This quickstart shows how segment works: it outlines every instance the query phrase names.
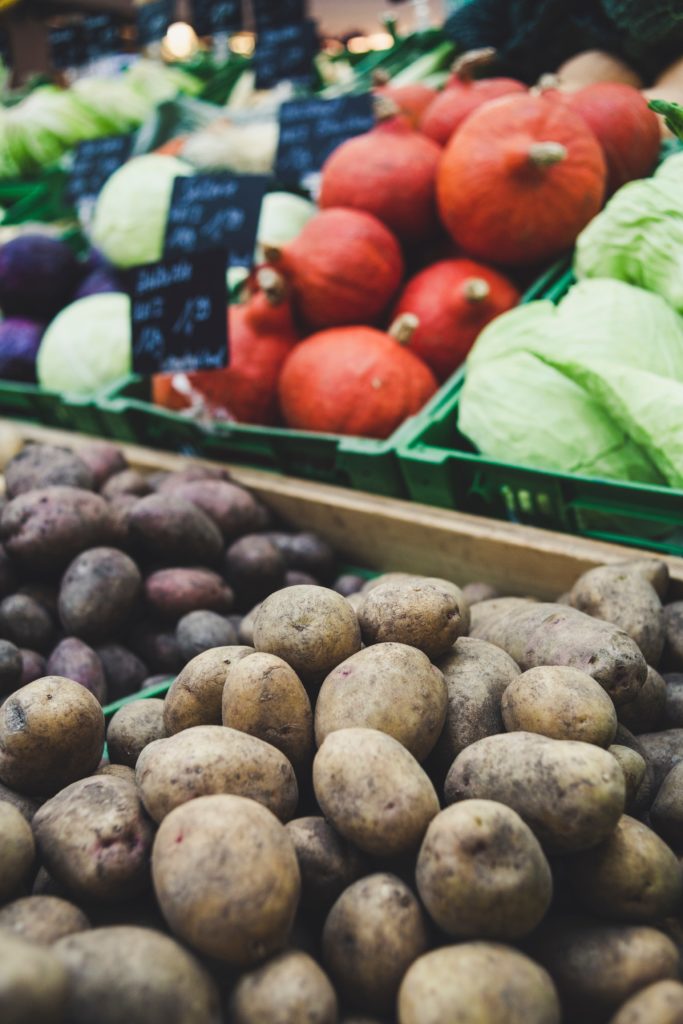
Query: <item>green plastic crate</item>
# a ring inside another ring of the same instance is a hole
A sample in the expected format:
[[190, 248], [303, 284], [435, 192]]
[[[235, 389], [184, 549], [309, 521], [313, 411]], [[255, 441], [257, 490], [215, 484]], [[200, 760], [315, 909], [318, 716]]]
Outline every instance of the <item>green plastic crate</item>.
[[102, 435], [104, 430], [95, 401], [90, 399], [66, 398], [58, 393], [43, 391], [36, 385], [19, 383], [0, 379], [0, 416], [13, 419], [23, 420], [58, 429], [75, 431], [96, 435]]

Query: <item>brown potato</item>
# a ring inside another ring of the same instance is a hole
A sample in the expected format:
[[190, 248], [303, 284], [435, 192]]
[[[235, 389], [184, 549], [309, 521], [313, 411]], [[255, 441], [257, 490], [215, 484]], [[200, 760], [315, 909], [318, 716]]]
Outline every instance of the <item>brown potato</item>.
[[661, 602], [653, 587], [639, 572], [612, 565], [603, 565], [590, 570], [582, 575], [573, 586], [570, 595], [571, 605], [586, 614], [611, 623], [623, 630], [636, 642], [648, 664], [658, 666], [661, 657], [664, 643], [664, 621]]
[[642, 734], [638, 735], [638, 742], [647, 761], [652, 767], [654, 774], [654, 786], [656, 791], [672, 767], [683, 759], [683, 728], [678, 729], [670, 729], [657, 732]]
[[405, 747], [386, 733], [371, 729], [354, 728], [340, 730], [330, 733], [319, 749], [313, 764], [313, 783], [316, 797], [323, 813], [339, 833], [363, 851], [378, 856], [394, 856], [417, 849], [431, 820], [439, 811], [438, 797], [427, 775]]
[[159, 488], [159, 494], [170, 495], [191, 503], [204, 512], [217, 526], [226, 540], [230, 540], [252, 532], [261, 528], [263, 515], [261, 507], [256, 498], [249, 492], [236, 484], [214, 479], [188, 480], [186, 476], [182, 481], [177, 474], [172, 474]]
[[471, 798], [494, 800], [511, 807], [530, 827], [545, 848], [553, 852], [576, 852], [598, 844], [612, 833], [623, 811], [625, 799], [625, 782], [619, 765], [609, 753], [593, 745], [572, 741], [553, 740], [528, 731], [487, 737], [473, 744], [458, 755], [447, 776], [444, 794], [448, 803]]
[[388, 572], [373, 577], [364, 582], [361, 593], [366, 594], [378, 587], [387, 583], [410, 582], [422, 578], [416, 574], [404, 572]]
[[441, 930], [454, 937], [511, 940], [518, 939], [535, 929], [547, 912], [552, 897], [553, 885], [550, 868], [538, 841], [529, 828], [513, 810], [501, 804], [486, 800], [465, 800], [442, 811], [430, 822], [418, 856], [416, 874], [418, 892], [429, 914]]
[[636, 575], [650, 584], [662, 602], [666, 599], [669, 584], [669, 569], [666, 562], [653, 558], [642, 558], [612, 564], [611, 568]]
[[132, 495], [136, 497], [143, 497], [148, 495], [152, 492], [152, 488], [146, 476], [138, 470], [132, 469], [123, 469], [109, 478], [101, 489], [101, 493], [107, 500], [112, 501], [124, 495]]
[[176, 808], [162, 822], [154, 842], [152, 864], [154, 885], [158, 901], [165, 918], [176, 935], [202, 953], [237, 966], [248, 967], [281, 950], [285, 945], [292, 926], [300, 894], [300, 876], [294, 846], [284, 827], [272, 813], [255, 801], [236, 796], [218, 795], [202, 797]]
[[665, 638], [664, 649], [662, 657], [662, 666], [669, 671], [683, 671], [683, 601], [679, 601], [665, 605], [663, 610]]
[[99, 489], [112, 476], [126, 469], [128, 464], [123, 452], [115, 445], [105, 441], [93, 441], [79, 446], [78, 453], [79, 458], [83, 461], [92, 473], [95, 487]]
[[0, 905], [23, 894], [34, 869], [35, 857], [35, 848], [31, 827], [19, 810], [6, 802], [0, 802]]
[[125, 705], [116, 712], [109, 723], [107, 730], [107, 744], [110, 758], [113, 763], [125, 765], [133, 769], [141, 752], [148, 744], [167, 737], [163, 719], [164, 703], [162, 699], [148, 698]]
[[20, 651], [13, 643], [0, 639], [0, 698], [14, 691], [20, 685], [23, 663]]
[[216, 524], [196, 506], [173, 495], [152, 494], [139, 500], [128, 515], [128, 527], [132, 543], [147, 557], [167, 565], [218, 564], [222, 551], [222, 536]]
[[313, 747], [313, 728], [311, 703], [300, 679], [285, 661], [271, 654], [254, 653], [228, 666], [222, 701], [222, 719], [223, 725], [255, 736], [280, 750], [294, 766], [304, 764], [310, 757]]
[[126, 765], [107, 763], [102, 763], [94, 774], [97, 775], [111, 776], [122, 779], [135, 786], [135, 774], [134, 769]]
[[503, 694], [501, 705], [503, 720], [508, 732], [519, 731], [534, 732], [557, 740], [575, 740], [607, 747], [614, 739], [617, 727], [617, 718], [614, 704], [599, 684], [584, 672], [565, 666], [546, 666], [528, 670], [512, 681]]
[[495, 943], [471, 942], [437, 949], [422, 956], [409, 968], [401, 984], [398, 1000], [398, 1024], [483, 1024], [560, 1024], [560, 1005], [554, 985], [545, 970], [515, 949]]
[[389, 1012], [394, 1005], [401, 980], [409, 966], [428, 949], [429, 943], [426, 921], [418, 900], [411, 889], [394, 874], [378, 873], [360, 879], [344, 891], [330, 910], [323, 929], [322, 944], [324, 961], [343, 999], [349, 1005], [368, 1012]]
[[286, 566], [284, 557], [272, 541], [262, 534], [247, 534], [232, 543], [226, 552], [224, 566], [226, 577], [234, 589], [238, 597], [239, 606], [244, 609], [249, 609], [256, 603], [284, 586]]
[[309, 816], [291, 820], [285, 826], [294, 844], [301, 874], [301, 907], [317, 910], [327, 910], [347, 886], [358, 879], [364, 872], [365, 862], [359, 851], [340, 836], [324, 818], [317, 816]]
[[292, 951], [279, 954], [262, 967], [242, 976], [233, 990], [230, 1005], [232, 1024], [302, 1024], [337, 1024], [338, 1019], [336, 994], [327, 976], [315, 961], [303, 952]]
[[355, 654], [338, 665], [326, 678], [318, 695], [315, 712], [315, 733], [317, 746], [334, 730], [357, 727], [376, 729], [396, 738], [420, 761], [424, 760], [433, 748], [442, 730], [446, 716], [447, 692], [442, 674], [421, 651], [401, 643], [379, 643]]
[[645, 764], [645, 772], [641, 783], [636, 792], [634, 806], [639, 817], [645, 813], [651, 804], [656, 792], [654, 769], [639, 738], [635, 737], [623, 725], [619, 724], [615, 738], [615, 743], [637, 753], [643, 760]]
[[47, 610], [33, 598], [25, 594], [16, 593], [7, 597], [0, 604], [0, 634], [19, 648], [30, 648], [44, 653], [52, 648], [55, 638], [55, 627]]
[[651, 732], [659, 728], [663, 723], [665, 711], [667, 693], [665, 681], [656, 670], [648, 666], [646, 681], [634, 700], [619, 707], [619, 719], [629, 730], [635, 734]]
[[462, 588], [463, 595], [469, 606], [485, 601], [495, 599], [501, 596], [498, 590], [488, 583], [477, 581], [472, 581]]
[[237, 631], [231, 621], [226, 617], [212, 611], [197, 610], [189, 613], [182, 617], [177, 624], [175, 634], [179, 647], [185, 663], [207, 650], [217, 647], [223, 647], [237, 644], [238, 640]]
[[92, 472], [83, 460], [71, 450], [53, 445], [38, 443], [29, 443], [5, 465], [4, 473], [7, 496], [11, 499], [26, 492], [55, 485], [90, 490], [94, 490], [95, 482]]
[[36, 811], [40, 805], [40, 802], [20, 794], [0, 783], [0, 803], [8, 803], [17, 808], [26, 820], [30, 823]]
[[[46, 673], [46, 660], [42, 655], [34, 651], [23, 648], [20, 649], [21, 663], [21, 674], [20, 685], [23, 686], [39, 678], [43, 677]], [[2, 656], [0, 653], [0, 667], [2, 664]]]
[[286, 661], [305, 682], [320, 680], [337, 665], [360, 649], [361, 642], [359, 625], [353, 610], [345, 599], [335, 592], [322, 587], [299, 586], [282, 589], [266, 598], [259, 609], [254, 626], [254, 643], [257, 650], [275, 655]]
[[196, 725], [222, 724], [222, 698], [228, 667], [234, 662], [254, 653], [253, 648], [245, 646], [228, 646], [209, 650], [197, 656], [185, 666], [174, 681], [165, 698], [164, 723], [169, 736]]
[[638, 992], [624, 1003], [608, 1024], [679, 1024], [683, 1019], [683, 985], [679, 981], [665, 980], [650, 985]]
[[680, 850], [683, 845], [683, 762], [678, 762], [665, 777], [650, 809], [650, 819], [653, 829], [668, 843], [676, 849]]
[[157, 571], [148, 576], [145, 582], [145, 597], [148, 607], [161, 616], [175, 621], [190, 612], [204, 610], [226, 613], [232, 609], [234, 602], [234, 595], [232, 590], [217, 573], [202, 568], [177, 568]]
[[88, 645], [76, 637], [66, 637], [58, 643], [48, 658], [46, 669], [49, 677], [64, 677], [77, 682], [94, 695], [101, 704], [106, 704], [107, 690], [103, 667], [95, 651]]
[[460, 600], [443, 585], [423, 579], [386, 583], [367, 593], [358, 613], [363, 640], [367, 645], [391, 642], [417, 647], [432, 660], [444, 654], [467, 629], [466, 616], [467, 609], [464, 599]]
[[133, 611], [142, 587], [141, 575], [136, 565], [129, 556], [113, 548], [98, 547], [90, 549], [77, 556], [67, 569], [62, 579], [59, 594], [59, 617], [66, 632], [88, 641], [104, 639], [121, 627]]
[[0, 910], [0, 929], [7, 929], [26, 941], [40, 945], [49, 946], [64, 936], [89, 929], [90, 923], [81, 909], [69, 901], [53, 896], [39, 896], [33, 895], [18, 899], [8, 904]]
[[255, 607], [248, 612], [241, 620], [238, 631], [238, 638], [241, 643], [253, 647], [254, 643], [254, 628], [257, 616], [262, 603], [258, 603]]
[[194, 957], [169, 937], [147, 928], [124, 926], [100, 928], [61, 939], [53, 948], [68, 973], [69, 983], [67, 1018], [70, 1024], [120, 1024], [123, 1020], [129, 1024], [221, 1024], [219, 993], [208, 972]]
[[0, 1013], [3, 1024], [63, 1024], [68, 990], [67, 974], [52, 949], [47, 949], [25, 941], [8, 931], [0, 928]]
[[617, 761], [621, 768], [624, 775], [626, 791], [625, 811], [631, 814], [639, 809], [638, 794], [645, 777], [647, 768], [644, 758], [635, 750], [620, 744], [614, 744], [608, 747], [608, 751]]
[[284, 821], [293, 816], [298, 802], [298, 788], [293, 768], [285, 756], [272, 745], [238, 730], [220, 726], [208, 725], [189, 728], [169, 738], [156, 741], [143, 748], [136, 765], [136, 779], [143, 802], [148, 812], [156, 822], [162, 821], [173, 809], [186, 802], [205, 795], [232, 794], [250, 798], [265, 806]]
[[115, 643], [110, 643], [96, 647], [95, 652], [101, 663], [105, 678], [108, 701], [113, 702], [130, 695], [140, 689], [148, 674], [148, 668], [141, 659], [125, 646]]
[[506, 613], [524, 608], [528, 609], [529, 605], [537, 603], [534, 598], [526, 597], [498, 597], [477, 602], [476, 607], [470, 609], [470, 636], [478, 636], [480, 630], [484, 629], [486, 624]]
[[47, 676], [16, 691], [0, 708], [0, 781], [25, 796], [53, 795], [65, 786], [95, 770], [101, 758], [104, 744], [104, 717], [101, 707], [91, 693], [78, 683], [59, 677]]

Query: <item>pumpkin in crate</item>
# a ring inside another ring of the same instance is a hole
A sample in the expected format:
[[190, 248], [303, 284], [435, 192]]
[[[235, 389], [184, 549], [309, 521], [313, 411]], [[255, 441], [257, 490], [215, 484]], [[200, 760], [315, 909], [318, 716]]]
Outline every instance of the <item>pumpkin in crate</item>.
[[399, 318], [388, 333], [364, 326], [352, 326], [328, 330], [314, 335], [297, 346], [289, 356], [281, 374], [279, 392], [283, 415], [288, 426], [309, 431], [386, 438], [409, 416], [417, 412], [437, 389], [437, 382], [430, 369], [406, 347], [415, 324], [414, 317]]
[[541, 95], [512, 95], [490, 102], [471, 114], [446, 148], [438, 171], [437, 194], [442, 221], [456, 243], [472, 256], [485, 261], [509, 266], [530, 265], [552, 260], [571, 248], [579, 232], [601, 209], [606, 187], [606, 162], [600, 144], [583, 119], [567, 107]]
[[482, 329], [494, 318], [517, 304], [520, 296], [515, 286], [504, 276], [491, 268], [467, 259], [451, 259], [438, 262], [417, 273], [406, 285], [396, 305], [395, 316], [413, 314], [418, 322], [410, 340], [410, 350], [421, 358], [433, 371], [439, 380], [443, 381], [461, 365]]
[[228, 328], [230, 363], [227, 368], [218, 370], [156, 375], [152, 381], [152, 395], [154, 403], [174, 410], [193, 410], [200, 417], [254, 424], [271, 425], [276, 423], [279, 415], [277, 389], [281, 369], [292, 348], [300, 340], [294, 324], [283, 278], [269, 268], [261, 268], [256, 275], [258, 287], [244, 304], [230, 306], [228, 310]]
[[344, 209], [327, 209], [313, 217], [294, 240], [282, 248], [265, 248], [266, 259], [283, 274], [291, 286], [296, 311], [309, 328], [318, 329], [356, 323], [374, 323], [388, 309], [400, 286], [404, 272], [403, 254], [397, 239], [377, 218], [363, 211]]

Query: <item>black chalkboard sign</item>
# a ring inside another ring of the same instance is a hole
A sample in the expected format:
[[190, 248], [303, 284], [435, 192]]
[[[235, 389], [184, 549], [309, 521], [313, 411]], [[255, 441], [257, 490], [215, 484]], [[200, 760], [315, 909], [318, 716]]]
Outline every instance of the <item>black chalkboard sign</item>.
[[252, 0], [256, 30], [260, 31], [269, 28], [295, 24], [304, 20], [307, 15], [307, 5], [306, 0]]
[[163, 38], [173, 18], [173, 4], [168, 0], [153, 0], [135, 8], [137, 21], [137, 37], [138, 45], [143, 47], [159, 41]]
[[372, 95], [368, 93], [341, 97], [330, 100], [314, 98], [293, 101], [283, 104], [280, 109], [280, 132], [276, 163], [276, 177], [285, 184], [298, 186], [307, 174], [319, 171], [330, 154], [340, 145], [347, 140], [372, 129], [375, 124], [375, 119]]
[[76, 150], [69, 180], [69, 196], [75, 202], [85, 199], [96, 198], [107, 180], [130, 156], [133, 140], [131, 135], [115, 135], [82, 142]]
[[218, 248], [175, 258], [125, 271], [120, 275], [131, 298], [131, 316], [134, 372], [146, 375], [169, 372], [186, 372], [224, 368], [229, 362], [225, 270], [227, 254], [224, 248]]
[[241, 0], [193, 0], [193, 26], [199, 36], [209, 36], [219, 34], [229, 34], [240, 31], [243, 25]]
[[0, 58], [6, 67], [12, 67], [12, 55], [11, 44], [9, 35], [5, 30], [0, 28]]
[[165, 244], [165, 256], [224, 246], [229, 252], [230, 265], [250, 267], [252, 263], [262, 200], [270, 184], [269, 177], [257, 175], [234, 175], [224, 172], [176, 178], [168, 217]]
[[257, 89], [266, 89], [274, 87], [281, 81], [288, 80], [307, 85], [313, 81], [313, 60], [318, 50], [318, 41], [315, 21], [307, 20], [299, 23], [265, 29], [258, 33], [254, 55]]
[[88, 60], [93, 61], [97, 59], [121, 52], [122, 48], [121, 33], [121, 27], [119, 21], [114, 15], [107, 13], [99, 13], [86, 16], [84, 20], [85, 42]]
[[58, 70], [81, 67], [87, 63], [86, 39], [83, 22], [73, 22], [57, 27], [50, 27], [48, 34], [51, 62], [54, 68]]

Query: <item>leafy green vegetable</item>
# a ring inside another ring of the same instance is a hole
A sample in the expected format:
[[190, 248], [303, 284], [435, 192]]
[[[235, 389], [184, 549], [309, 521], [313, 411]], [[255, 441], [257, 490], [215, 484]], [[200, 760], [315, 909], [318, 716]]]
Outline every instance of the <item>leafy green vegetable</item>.
[[649, 106], [654, 112], [665, 117], [665, 122], [670, 131], [679, 138], [683, 140], [683, 107], [676, 103], [658, 99], [650, 101]]

